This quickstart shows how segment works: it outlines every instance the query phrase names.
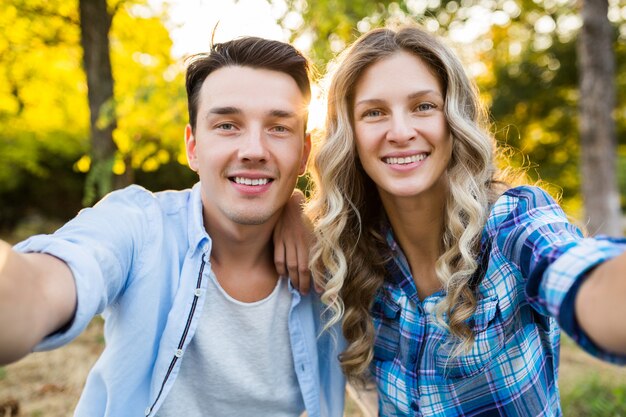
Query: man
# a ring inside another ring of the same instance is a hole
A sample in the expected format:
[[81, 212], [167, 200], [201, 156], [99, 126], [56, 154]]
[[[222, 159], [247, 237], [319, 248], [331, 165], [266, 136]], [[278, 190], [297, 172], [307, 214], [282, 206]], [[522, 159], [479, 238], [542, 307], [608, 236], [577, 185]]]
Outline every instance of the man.
[[300, 295], [285, 278], [280, 278], [273, 263], [272, 232], [292, 192], [298, 175], [304, 172], [311, 142], [305, 131], [310, 91], [307, 60], [288, 44], [256, 38], [244, 38], [213, 46], [212, 52], [194, 57], [187, 68], [187, 89], [190, 121], [184, 133], [189, 166], [199, 174], [200, 182], [190, 191], [152, 193], [135, 186], [110, 194], [93, 208], [84, 210], [52, 236], [36, 236], [16, 246], [18, 254], [3, 243], [0, 250], [0, 363], [15, 360], [32, 350], [48, 350], [73, 340], [96, 314], [104, 313], [107, 346], [89, 375], [75, 415], [81, 416], [223, 416], [299, 416], [305, 409], [309, 416], [340, 416], [343, 412], [344, 381], [336, 357], [342, 348], [327, 331], [320, 336], [322, 307], [317, 297]]

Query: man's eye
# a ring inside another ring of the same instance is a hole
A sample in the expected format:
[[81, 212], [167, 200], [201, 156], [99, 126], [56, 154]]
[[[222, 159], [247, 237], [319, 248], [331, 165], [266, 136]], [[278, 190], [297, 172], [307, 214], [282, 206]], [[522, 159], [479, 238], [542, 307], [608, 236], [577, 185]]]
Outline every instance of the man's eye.
[[290, 131], [288, 127], [282, 125], [278, 125], [273, 127], [272, 127], [271, 131], [275, 132], [276, 133], [287, 133]]
[[235, 126], [231, 123], [222, 123], [218, 125], [217, 124], [217, 129], [222, 130], [228, 130], [226, 131], [234, 130]]

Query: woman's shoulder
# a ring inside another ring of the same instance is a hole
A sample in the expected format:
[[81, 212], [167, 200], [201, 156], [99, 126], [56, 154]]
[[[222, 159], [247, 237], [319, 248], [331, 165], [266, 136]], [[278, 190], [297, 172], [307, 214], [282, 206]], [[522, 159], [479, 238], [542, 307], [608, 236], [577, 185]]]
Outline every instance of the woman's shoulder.
[[557, 204], [556, 200], [545, 190], [537, 186], [527, 185], [523, 185], [521, 186], [513, 187], [504, 192], [501, 198], [513, 198], [519, 200], [524, 200], [523, 202], [531, 205], [535, 207], [540, 207], [540, 206]]
[[537, 186], [527, 185], [523, 185], [510, 188], [503, 192], [493, 205], [491, 211], [490, 216], [508, 214], [515, 211], [519, 213], [538, 208], [545, 207], [559, 207], [557, 200], [545, 190]]
[[492, 234], [506, 224], [517, 225], [531, 219], [538, 220], [546, 215], [562, 218], [566, 217], [555, 198], [550, 195], [546, 190], [536, 186], [527, 185], [523, 185], [507, 189], [501, 194], [491, 208], [489, 216], [485, 228], [488, 235]]

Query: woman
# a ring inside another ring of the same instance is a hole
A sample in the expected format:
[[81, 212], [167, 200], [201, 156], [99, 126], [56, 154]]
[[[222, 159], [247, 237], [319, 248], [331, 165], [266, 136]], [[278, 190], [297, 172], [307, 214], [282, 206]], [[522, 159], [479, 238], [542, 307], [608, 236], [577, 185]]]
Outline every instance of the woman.
[[437, 39], [416, 27], [396, 31], [381, 29], [367, 33], [343, 53], [329, 89], [326, 136], [315, 162], [318, 188], [309, 209], [316, 226], [317, 241], [311, 262], [314, 277], [325, 277], [323, 299], [330, 305], [334, 321], [342, 319], [348, 346], [340, 358], [345, 373], [352, 381], [363, 381], [371, 371], [377, 383], [381, 416], [561, 416], [557, 383], [559, 324], [586, 350], [603, 359], [624, 363], [626, 356], [626, 310], [619, 294], [626, 294], [626, 242], [584, 238], [549, 195], [537, 187], [510, 188], [500, 181], [494, 163], [494, 142], [484, 126], [485, 114], [458, 58]]

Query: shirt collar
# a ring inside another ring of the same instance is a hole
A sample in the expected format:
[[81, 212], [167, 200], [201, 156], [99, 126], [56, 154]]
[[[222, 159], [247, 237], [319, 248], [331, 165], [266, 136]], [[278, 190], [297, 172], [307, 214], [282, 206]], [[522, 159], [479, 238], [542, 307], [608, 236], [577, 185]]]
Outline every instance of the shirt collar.
[[209, 253], [211, 248], [211, 240], [204, 227], [203, 210], [201, 195], [201, 190], [200, 181], [191, 188], [190, 201], [188, 205], [188, 228], [189, 248], [197, 248], [201, 245], [203, 253]]
[[[409, 264], [401, 248], [395, 239], [391, 226], [387, 223], [382, 229], [388, 245], [391, 250], [393, 259], [386, 264], [387, 276], [386, 281], [401, 287], [411, 296], [413, 292], [417, 295]], [[470, 287], [474, 290], [479, 287], [486, 276], [490, 259], [492, 240], [484, 230], [481, 240], [481, 248], [477, 259], [478, 265], [477, 269], [470, 280]]]
[[407, 295], [415, 301], [418, 302], [417, 292], [411, 272], [409, 264], [401, 248], [396, 241], [391, 226], [387, 223], [382, 229], [388, 245], [391, 250], [392, 259], [385, 266], [387, 271], [386, 282], [402, 288]]

